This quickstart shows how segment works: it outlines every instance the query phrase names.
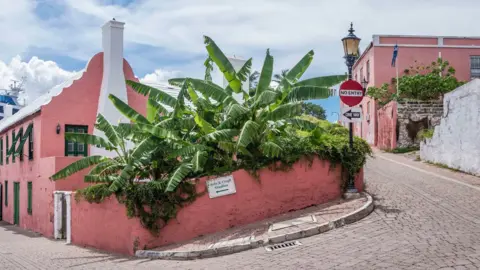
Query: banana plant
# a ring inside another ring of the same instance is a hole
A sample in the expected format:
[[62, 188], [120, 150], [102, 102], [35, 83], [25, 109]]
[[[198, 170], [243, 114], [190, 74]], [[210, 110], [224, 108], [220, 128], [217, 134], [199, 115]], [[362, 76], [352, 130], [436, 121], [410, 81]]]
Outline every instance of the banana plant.
[[127, 182], [132, 182], [135, 178], [135, 172], [141, 172], [148, 163], [148, 155], [150, 155], [152, 150], [152, 142], [150, 138], [143, 139], [137, 143], [133, 149], [127, 149], [127, 139], [122, 135], [129, 134], [133, 132], [126, 132], [127, 126], [121, 128], [111, 125], [100, 113], [97, 118], [96, 128], [104, 133], [106, 138], [94, 135], [81, 133], [65, 133], [66, 140], [87, 144], [110, 151], [114, 151], [117, 156], [112, 158], [98, 155], [88, 156], [72, 163], [59, 171], [50, 177], [53, 180], [63, 179], [85, 169], [92, 167], [90, 171], [85, 177], [85, 182], [100, 183], [108, 183], [111, 192], [118, 192], [125, 186]]

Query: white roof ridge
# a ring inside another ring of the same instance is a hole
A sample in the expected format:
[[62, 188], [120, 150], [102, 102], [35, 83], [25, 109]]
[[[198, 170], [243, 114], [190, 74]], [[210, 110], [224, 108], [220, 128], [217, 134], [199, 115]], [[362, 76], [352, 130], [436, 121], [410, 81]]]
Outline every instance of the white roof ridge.
[[48, 90], [45, 94], [41, 95], [32, 102], [19, 110], [17, 113], [2, 120], [0, 120], [0, 132], [4, 131], [10, 127], [21, 121], [25, 118], [41, 110], [41, 107], [49, 103], [52, 99], [52, 98], [61, 94], [64, 89], [69, 87], [77, 80], [81, 78], [86, 70], [86, 68], [82, 70], [73, 74], [70, 78]]

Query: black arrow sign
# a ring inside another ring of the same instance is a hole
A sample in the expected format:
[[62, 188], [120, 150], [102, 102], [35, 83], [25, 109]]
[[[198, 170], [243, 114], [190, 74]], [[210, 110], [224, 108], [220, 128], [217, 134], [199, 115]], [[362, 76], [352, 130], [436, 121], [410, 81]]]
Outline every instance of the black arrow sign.
[[361, 113], [359, 112], [353, 112], [350, 110], [346, 112], [342, 115], [344, 116], [350, 120], [352, 119], [361, 118]]

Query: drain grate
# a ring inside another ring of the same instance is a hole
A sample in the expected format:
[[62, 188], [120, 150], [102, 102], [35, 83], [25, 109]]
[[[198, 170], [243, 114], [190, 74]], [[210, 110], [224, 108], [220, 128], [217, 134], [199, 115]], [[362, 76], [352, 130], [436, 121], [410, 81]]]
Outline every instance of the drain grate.
[[288, 248], [294, 247], [302, 245], [301, 242], [297, 241], [288, 241], [290, 242], [285, 242], [277, 244], [267, 246], [264, 248], [268, 251], [273, 251]]

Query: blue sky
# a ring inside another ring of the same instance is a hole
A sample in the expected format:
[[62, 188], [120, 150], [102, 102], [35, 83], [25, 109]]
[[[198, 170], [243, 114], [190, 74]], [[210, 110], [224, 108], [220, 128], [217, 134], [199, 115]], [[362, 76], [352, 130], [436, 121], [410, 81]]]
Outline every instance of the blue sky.
[[[346, 69], [342, 58], [343, 52], [340, 39], [345, 36], [351, 20], [362, 39], [361, 48], [365, 47], [374, 34], [480, 35], [479, 31], [470, 25], [475, 25], [476, 11], [480, 6], [480, 1], [462, 0], [461, 5], [447, 0], [403, 1], [389, 2], [382, 0], [193, 0], [28, 0], [15, 0], [15, 5], [9, 0], [0, 0], [0, 31], [4, 38], [0, 39], [0, 89], [8, 87], [12, 79], [27, 78], [25, 84], [29, 97], [35, 97], [70, 76], [72, 72], [82, 70], [90, 57], [101, 50], [101, 26], [113, 17], [125, 23], [125, 55], [138, 77], [162, 81], [178, 76], [200, 77], [204, 73], [203, 64], [206, 54], [203, 45], [203, 34], [212, 37], [226, 54], [254, 59], [253, 68], [259, 70], [268, 47], [275, 58], [275, 73], [291, 67], [312, 48], [315, 52], [315, 59], [303, 78], [345, 73]], [[331, 113], [338, 110], [339, 104], [338, 96], [325, 100], [317, 101], [325, 108], [330, 119], [337, 120]], [[462, 20], [447, 20], [453, 13], [462, 14]]]

